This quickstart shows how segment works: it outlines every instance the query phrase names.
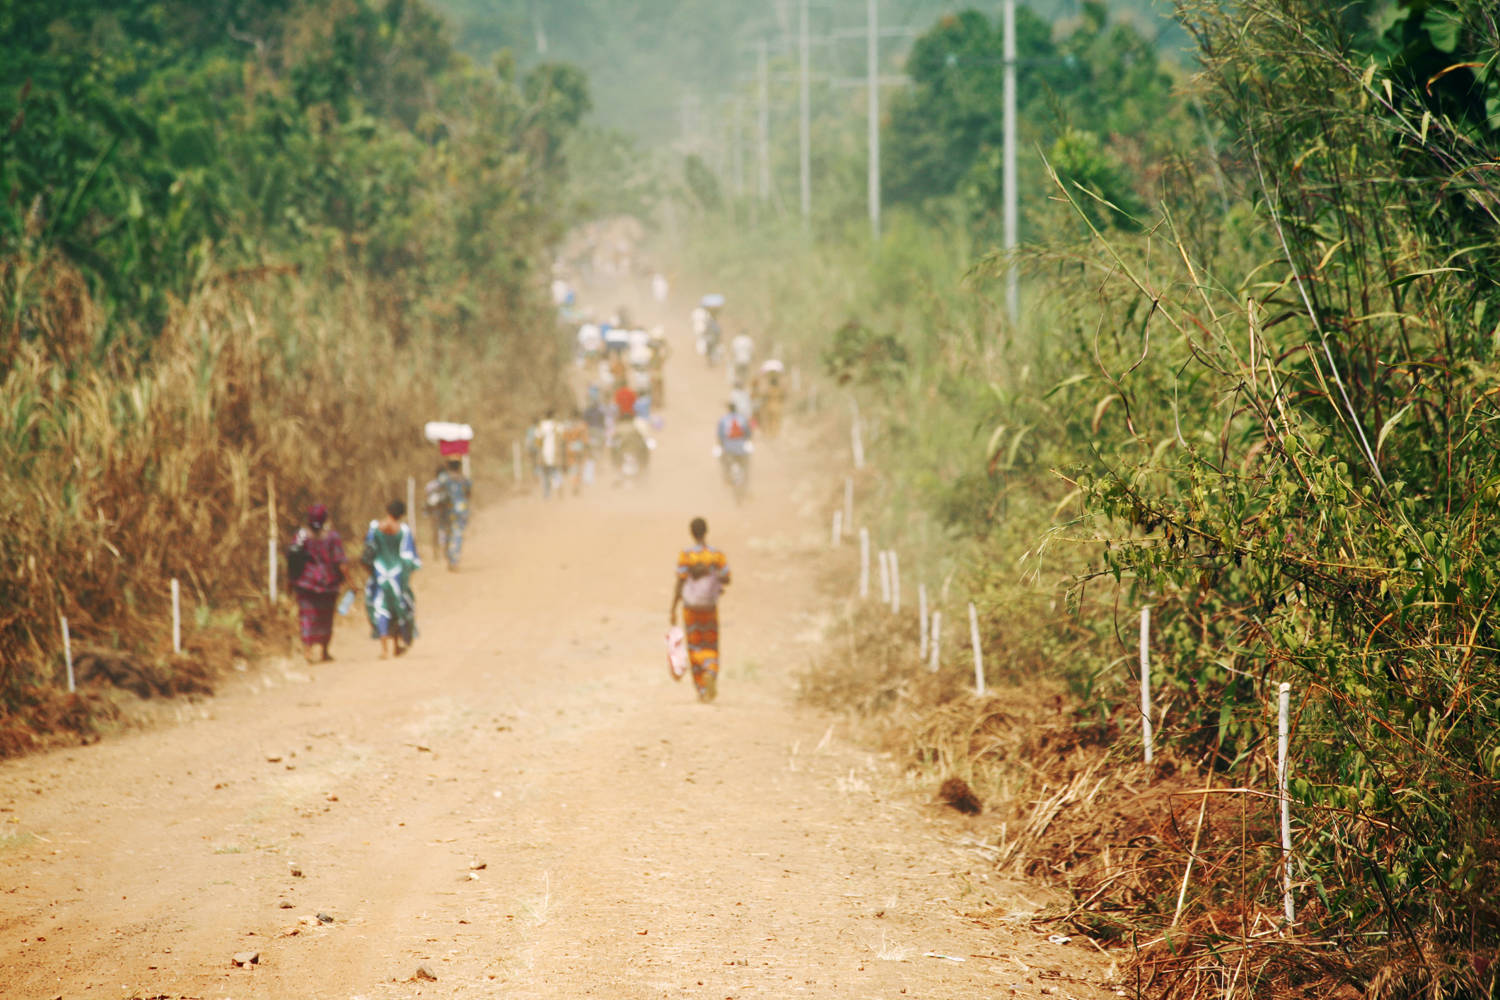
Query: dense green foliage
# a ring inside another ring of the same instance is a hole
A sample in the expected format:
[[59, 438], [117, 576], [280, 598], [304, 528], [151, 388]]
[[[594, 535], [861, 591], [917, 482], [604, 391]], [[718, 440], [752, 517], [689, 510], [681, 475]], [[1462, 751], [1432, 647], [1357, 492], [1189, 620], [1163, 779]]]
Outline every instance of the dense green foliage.
[[418, 2], [351, 0], [329, 4], [271, 0], [243, 0], [208, 18], [200, 5], [172, 0], [155, 3], [16, 1], [0, 15], [0, 163], [0, 255], [56, 250], [81, 269], [116, 318], [113, 335], [139, 320], [142, 338], [164, 320], [169, 298], [181, 298], [213, 271], [277, 261], [320, 269], [335, 261], [382, 276], [402, 303], [419, 309], [436, 289], [451, 304], [452, 282], [499, 274], [512, 297], [519, 297], [529, 258], [557, 228], [551, 216], [558, 178], [555, 163], [563, 139], [588, 107], [586, 85], [576, 69], [543, 65], [519, 80], [475, 72], [450, 48], [443, 23]]
[[[875, 530], [900, 542], [916, 572], [945, 577], [954, 559], [1010, 669], [1064, 675], [1125, 760], [1139, 756], [1132, 626], [1141, 605], [1153, 607], [1158, 749], [1227, 787], [1252, 789], [1194, 850], [1188, 914], [1168, 937], [1182, 990], [1289, 996], [1340, 982], [1377, 996], [1494, 996], [1500, 916], [1490, 887], [1500, 883], [1500, 668], [1495, 384], [1500, 313], [1498, 18], [1480, 0], [1410, 0], [1331, 6], [1313, 0], [1197, 4], [1184, 15], [1199, 44], [1203, 71], [1169, 96], [1153, 74], [1112, 76], [1104, 44], [1077, 74], [1100, 73], [1126, 92], [1081, 113], [1062, 96], [1024, 128], [1057, 128], [1045, 149], [1056, 172], [1051, 203], [1032, 208], [1023, 323], [1013, 329], [997, 316], [999, 256], [960, 282], [973, 220], [938, 211], [894, 220], [874, 254], [824, 247], [800, 259], [794, 239], [765, 232], [770, 261], [746, 264], [728, 249], [719, 264], [775, 329], [817, 329], [810, 352], [858, 396], [882, 473], [871, 477], [889, 512]], [[892, 113], [915, 201], [957, 193], [993, 144], [1000, 98], [993, 68], [955, 75], [999, 48], [992, 21], [972, 14], [941, 22], [913, 50], [911, 112]], [[1169, 932], [1187, 859], [1156, 844], [1130, 894], [1106, 905], [1118, 876], [1103, 875], [1080, 895], [1102, 911], [1079, 925], [1118, 935], [1121, 906], [1144, 936]], [[1257, 945], [1256, 933], [1279, 922], [1281, 860], [1275, 825], [1275, 706], [1279, 684], [1291, 684], [1295, 936]], [[1163, 141], [1124, 158], [1107, 119], [1137, 113]], [[1099, 201], [1123, 188], [1146, 232], [1121, 231]]]
[[[1112, 538], [1104, 563], [1115, 577], [1166, 606], [1180, 716], [1231, 759], [1249, 754], [1264, 734], [1261, 716], [1278, 681], [1294, 683], [1301, 706], [1294, 792], [1308, 820], [1300, 871], [1322, 900], [1311, 916], [1326, 933], [1390, 933], [1414, 962], [1431, 933], [1453, 943], [1496, 937], [1500, 916], [1485, 888], [1500, 879], [1500, 849], [1489, 826], [1500, 812], [1500, 738], [1491, 724], [1500, 706], [1496, 659], [1497, 527], [1492, 492], [1500, 472], [1493, 427], [1494, 323], [1500, 309], [1497, 188], [1483, 167], [1500, 155], [1500, 134], [1472, 102], [1427, 92], [1424, 64], [1433, 51], [1411, 43], [1409, 18], [1443, 19], [1446, 65], [1483, 64], [1500, 46], [1494, 12], [1469, 2], [1407, 4], [1394, 29], [1407, 44], [1368, 46], [1321, 4], [1270, 0], [1202, 11], [1194, 21], [1207, 62], [1212, 102], [1243, 158], [1236, 177], [1265, 227], [1263, 240], [1244, 240], [1253, 269], [1235, 275], [1183, 248], [1181, 266], [1148, 271], [1135, 254], [1112, 259], [1143, 298], [1121, 300], [1104, 323], [1120, 331], [1112, 349], [1100, 351], [1095, 384], [1116, 396], [1129, 422], [1103, 438], [1081, 484], [1092, 510], [1136, 529]], [[1177, 231], [1202, 231], [1202, 219], [1174, 218]]]
[[[1024, 151], [1023, 200], [1030, 206], [1049, 195], [1050, 183], [1034, 150], [1045, 150], [1066, 185], [1080, 185], [1121, 210], [1113, 221], [1125, 222], [1143, 213], [1137, 190], [1146, 184], [1145, 176], [1129, 176], [1123, 164], [1127, 156], [1141, 174], [1183, 139], [1179, 106], [1171, 97], [1172, 78], [1155, 43], [1127, 23], [1109, 21], [1105, 3], [1088, 0], [1079, 21], [1057, 38], [1052, 25], [1023, 5], [1017, 8], [1017, 94], [1018, 142]], [[947, 18], [916, 40], [906, 64], [913, 86], [896, 94], [886, 132], [889, 164], [882, 177], [889, 200], [917, 204], [959, 193], [970, 216], [994, 222], [1000, 213], [1003, 79], [1003, 32], [1000, 24], [974, 9]], [[1030, 212], [1027, 236], [1034, 238], [1038, 213]]]
[[[172, 670], [159, 603], [169, 576], [182, 579], [202, 622], [276, 618], [246, 598], [265, 588], [267, 506], [280, 522], [312, 497], [328, 502], [345, 528], [389, 497], [430, 460], [418, 431], [423, 420], [461, 415], [497, 444], [519, 419], [514, 407], [542, 406], [557, 389], [557, 344], [545, 291], [550, 248], [566, 230], [566, 164], [590, 102], [587, 78], [573, 66], [477, 69], [451, 45], [445, 23], [418, 0], [244, 0], [211, 6], [180, 0], [13, 0], [0, 6], [0, 470], [0, 573], [8, 580], [0, 616], [0, 753], [12, 751], [27, 724], [10, 713], [39, 700], [59, 659], [58, 614], [73, 621], [75, 649], [97, 644]], [[213, 642], [190, 626], [188, 642], [201, 664]]]

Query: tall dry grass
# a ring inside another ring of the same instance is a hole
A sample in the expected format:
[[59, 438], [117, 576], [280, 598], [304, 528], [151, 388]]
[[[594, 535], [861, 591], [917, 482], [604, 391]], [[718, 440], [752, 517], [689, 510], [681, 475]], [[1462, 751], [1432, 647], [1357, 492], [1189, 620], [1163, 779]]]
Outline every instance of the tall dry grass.
[[480, 301], [472, 318], [395, 316], [381, 312], [382, 289], [349, 272], [316, 281], [270, 272], [210, 283], [176, 307], [145, 359], [99, 348], [108, 325], [76, 273], [58, 259], [28, 260], [0, 260], [0, 294], [7, 306], [0, 341], [8, 350], [0, 380], [0, 570], [7, 583], [0, 622], [0, 727], [12, 730], [0, 747], [23, 748], [32, 734], [22, 707], [45, 703], [43, 692], [61, 689], [60, 615], [68, 616], [76, 647], [103, 646], [171, 669], [169, 579], [182, 581], [189, 648], [212, 627], [268, 630], [265, 597], [270, 501], [282, 541], [288, 541], [309, 501], [329, 503], [334, 525], [354, 543], [387, 498], [404, 496], [407, 475], [427, 478], [437, 458], [420, 434], [425, 419], [462, 419], [477, 427], [476, 464], [483, 480], [487, 448], [504, 457], [524, 418], [560, 392], [558, 343], [549, 314], [542, 307]]

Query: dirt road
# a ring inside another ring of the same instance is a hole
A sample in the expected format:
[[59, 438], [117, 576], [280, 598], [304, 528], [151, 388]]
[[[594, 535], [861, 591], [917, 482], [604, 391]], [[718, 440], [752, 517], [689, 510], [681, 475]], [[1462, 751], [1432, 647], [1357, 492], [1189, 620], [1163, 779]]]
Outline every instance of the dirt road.
[[[831, 603], [814, 585], [824, 537], [825, 470], [794, 435], [757, 453], [752, 501], [737, 510], [714, 476], [709, 448], [724, 384], [681, 350], [670, 374], [673, 396], [649, 483], [547, 502], [533, 496], [478, 506], [462, 573], [448, 574], [434, 558], [418, 576], [420, 638], [408, 657], [384, 662], [353, 618], [336, 634], [331, 665], [274, 664], [241, 678], [178, 723], [0, 765], [0, 998], [865, 997], [1095, 996], [1104, 961], [1081, 941], [1058, 945], [1016, 918], [1041, 904], [1041, 891], [988, 880], [985, 863], [962, 848], [967, 821], [934, 805], [882, 760], [848, 743], [837, 722], [794, 706], [794, 679], [821, 639], [820, 611]], [[695, 514], [703, 514], [736, 573], [724, 603], [724, 666], [718, 704], [702, 706], [666, 673], [662, 649], [675, 555]], [[259, 961], [236, 968], [232, 956], [251, 951]], [[345, 526], [367, 511], [335, 513]]]

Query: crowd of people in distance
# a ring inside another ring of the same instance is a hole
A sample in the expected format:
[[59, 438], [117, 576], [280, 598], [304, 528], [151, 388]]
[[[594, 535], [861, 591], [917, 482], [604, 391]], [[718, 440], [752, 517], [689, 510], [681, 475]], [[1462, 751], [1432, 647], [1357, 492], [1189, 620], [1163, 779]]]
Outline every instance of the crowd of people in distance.
[[[591, 319], [570, 284], [559, 277], [551, 290], [562, 321], [578, 320], [574, 357], [585, 399], [568, 415], [549, 409], [526, 430], [524, 448], [544, 500], [576, 494], [601, 479], [600, 466], [607, 462], [617, 485], [647, 473], [665, 400], [665, 366], [670, 348], [663, 329], [635, 326], [622, 307], [602, 323]], [[775, 439], [782, 427], [787, 386], [783, 364], [773, 357], [757, 363], [755, 340], [743, 329], [726, 342], [721, 317], [723, 296], [706, 295], [690, 316], [695, 348], [712, 369], [722, 365], [729, 388], [726, 408], [716, 420], [713, 436], [725, 479], [741, 496], [756, 435]], [[364, 569], [363, 599], [371, 637], [379, 641], [380, 657], [402, 656], [417, 636], [413, 574], [423, 566], [406, 502], [394, 499], [367, 526], [358, 560]], [[335, 614], [348, 612], [355, 599], [343, 540], [330, 524], [328, 508], [315, 503], [286, 553], [292, 588], [298, 602], [300, 633], [308, 663], [329, 661]], [[706, 544], [706, 524], [698, 517], [691, 526], [693, 544], [679, 555], [671, 616], [674, 625], [681, 609], [687, 658], [700, 700], [712, 701], [717, 694], [718, 654], [717, 600], [730, 579], [725, 556]], [[469, 522], [473, 484], [467, 472], [468, 425], [428, 424], [429, 440], [438, 440], [443, 458], [423, 490], [421, 508], [433, 526], [432, 551], [441, 555], [450, 571], [458, 571]], [[655, 273], [649, 282], [653, 299], [664, 305], [670, 292], [666, 277]], [[432, 427], [460, 427], [462, 442], [433, 438]]]
[[575, 364], [586, 380], [585, 403], [566, 416], [551, 409], [526, 430], [525, 449], [543, 499], [560, 498], [571, 492], [576, 495], [599, 480], [601, 463], [606, 461], [617, 486], [647, 473], [665, 398], [665, 363], [669, 354], [668, 340], [660, 327], [649, 330], [632, 326], [623, 307], [602, 324], [587, 320], [579, 325], [575, 343]]

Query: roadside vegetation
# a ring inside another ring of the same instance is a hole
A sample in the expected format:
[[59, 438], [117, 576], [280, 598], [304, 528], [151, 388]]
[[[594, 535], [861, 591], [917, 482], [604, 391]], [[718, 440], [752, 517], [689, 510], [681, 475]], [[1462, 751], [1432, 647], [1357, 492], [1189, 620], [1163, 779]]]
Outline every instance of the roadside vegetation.
[[[21, 2], [0, 10], [0, 514], [0, 754], [25, 749], [55, 724], [86, 728], [101, 703], [58, 698], [63, 668], [59, 616], [68, 616], [77, 656], [95, 651], [128, 660], [148, 692], [193, 689], [218, 663], [286, 624], [264, 606], [268, 504], [287, 537], [309, 501], [326, 501], [346, 537], [426, 464], [422, 421], [458, 417], [490, 436], [556, 390], [557, 340], [545, 294], [547, 247], [564, 229], [565, 148], [590, 102], [582, 74], [560, 65], [476, 67], [455, 52], [442, 21], [419, 2], [243, 0], [214, 8], [183, 2]], [[169, 579], [183, 583], [186, 654], [171, 656]]]
[[[1327, 5], [1306, 0], [1187, 4], [1180, 15], [1198, 42], [1200, 67], [1190, 74], [1148, 65], [1149, 49], [1089, 41], [1107, 22], [1050, 36], [1078, 76], [1107, 82], [1072, 95], [1061, 85], [1027, 107], [1031, 182], [1024, 226], [1022, 321], [1005, 317], [1004, 257], [995, 252], [999, 94], [994, 67], [958, 82], [966, 60], [942, 53], [996, 50], [997, 26], [978, 13], [943, 20], [913, 48], [912, 85], [886, 122], [887, 148], [912, 148], [887, 190], [901, 206], [873, 247], [853, 217], [808, 243], [794, 219], [725, 238], [700, 177], [683, 185], [700, 210], [699, 270], [725, 286], [752, 326], [824, 371], [860, 412], [872, 466], [857, 477], [862, 523], [938, 596], [953, 623], [969, 599], [980, 608], [995, 695], [972, 700], [966, 628], [949, 629], [942, 674], [916, 669], [916, 618], [898, 627], [872, 606], [836, 626], [836, 651], [805, 682], [810, 699], [867, 714], [920, 773], [965, 781], [990, 808], [985, 849], [999, 865], [1053, 878], [1076, 902], [1040, 918], [1133, 949], [1129, 982], [1148, 995], [1492, 997], [1500, 974], [1500, 837], [1500, 671], [1497, 667], [1496, 360], [1500, 123], [1500, 22], [1474, 0]], [[1291, 684], [1292, 925], [1283, 915], [1284, 861], [1277, 828], [1276, 703], [1280, 684]], [[1152, 608], [1156, 761], [1143, 764], [1136, 639], [1139, 609]]]

